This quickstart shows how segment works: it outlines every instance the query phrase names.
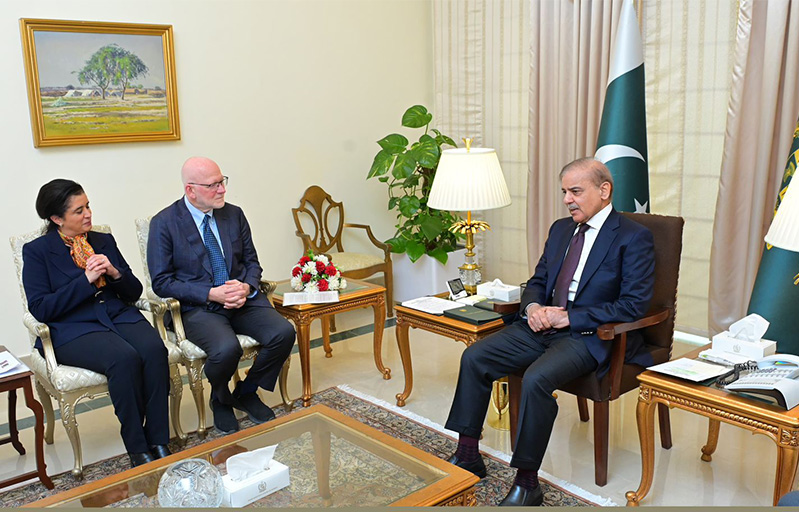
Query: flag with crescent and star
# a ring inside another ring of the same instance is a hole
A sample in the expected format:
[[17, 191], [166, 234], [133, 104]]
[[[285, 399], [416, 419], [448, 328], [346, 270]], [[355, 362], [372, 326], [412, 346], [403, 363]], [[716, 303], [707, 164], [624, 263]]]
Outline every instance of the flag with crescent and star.
[[632, 0], [626, 0], [623, 5], [616, 37], [614, 44], [595, 157], [607, 165], [613, 176], [614, 183], [612, 203], [615, 209], [619, 211], [646, 213], [650, 212], [646, 123], [643, 49], [636, 15]]
[[[748, 313], [756, 313], [770, 322], [769, 328], [763, 338], [777, 342], [777, 352], [799, 354], [799, 341], [796, 320], [799, 315], [799, 253], [783, 249], [765, 244], [749, 304]], [[775, 216], [783, 199], [797, 167], [799, 156], [799, 119], [794, 133], [792, 145], [784, 171], [774, 210]]]

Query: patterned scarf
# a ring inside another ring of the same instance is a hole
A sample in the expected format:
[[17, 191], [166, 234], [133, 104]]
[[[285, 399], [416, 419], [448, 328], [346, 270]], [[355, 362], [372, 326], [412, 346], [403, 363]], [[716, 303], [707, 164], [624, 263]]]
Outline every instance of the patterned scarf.
[[[72, 237], [66, 236], [59, 230], [58, 232], [65, 245], [70, 248], [70, 254], [75, 264], [80, 268], [85, 270], [87, 261], [89, 257], [95, 254], [93, 249], [87, 240], [87, 234], [83, 234]], [[98, 289], [106, 286], [106, 279], [101, 275], [94, 283]]]

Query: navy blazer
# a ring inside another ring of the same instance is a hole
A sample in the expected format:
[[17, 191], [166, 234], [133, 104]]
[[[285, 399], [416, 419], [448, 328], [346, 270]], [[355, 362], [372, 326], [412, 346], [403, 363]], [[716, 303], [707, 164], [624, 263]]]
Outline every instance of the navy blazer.
[[[98, 294], [98, 289], [88, 281], [83, 270], [74, 263], [69, 250], [55, 229], [23, 246], [23, 284], [28, 300], [28, 309], [37, 320], [48, 324], [54, 348], [58, 347], [88, 333], [103, 331], [116, 331], [115, 323], [134, 323], [145, 319], [137, 309], [125, 303], [139, 299], [143, 288], [141, 283], [134, 275], [119, 251], [112, 235], [89, 231], [87, 240], [97, 254], [103, 254], [121, 274], [121, 278], [115, 281], [106, 276], [107, 286], [103, 288], [103, 293]], [[37, 339], [35, 347], [41, 349], [41, 340]]]
[[[584, 341], [595, 360], [601, 373], [611, 354], [612, 342], [600, 340], [596, 333], [597, 326], [611, 322], [630, 322], [638, 319], [647, 313], [653, 293], [655, 260], [653, 236], [649, 229], [621, 215], [613, 209], [601, 228], [588, 256], [573, 302], [569, 310], [570, 331], [572, 338]], [[533, 275], [528, 281], [520, 302], [520, 314], [524, 313], [526, 307], [533, 302], [543, 305], [550, 304], [557, 276], [565, 256], [567, 248], [577, 224], [569, 217], [557, 221], [551, 226], [544, 250]], [[628, 336], [627, 361], [647, 366], [653, 364], [648, 353], [638, 353], [641, 346], [641, 337]]]
[[[161, 297], [172, 297], [180, 300], [182, 312], [198, 307], [206, 307], [209, 292], [213, 285], [213, 275], [207, 251], [194, 220], [182, 198], [154, 216], [151, 221], [148, 241], [147, 258], [153, 291]], [[219, 233], [230, 279], [249, 284], [255, 290], [259, 289], [262, 272], [252, 239], [249, 225], [242, 209], [227, 202], [222, 208], [214, 210], [213, 214]], [[272, 307], [264, 295], [258, 293], [246, 301], [245, 306]]]

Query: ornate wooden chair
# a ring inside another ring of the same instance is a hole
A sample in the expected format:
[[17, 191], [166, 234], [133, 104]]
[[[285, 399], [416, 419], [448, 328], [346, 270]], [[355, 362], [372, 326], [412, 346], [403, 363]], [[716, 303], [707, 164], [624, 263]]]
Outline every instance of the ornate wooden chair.
[[[172, 321], [170, 328], [166, 332], [167, 338], [179, 348], [183, 363], [187, 370], [189, 384], [196, 406], [198, 417], [198, 435], [203, 439], [206, 435], [206, 414], [203, 384], [203, 371], [207, 354], [199, 347], [187, 339], [182, 322], [180, 303], [176, 298], [160, 298], [152, 289], [151, 279], [147, 262], [147, 247], [151, 217], [135, 220], [138, 241], [145, 277], [145, 288], [148, 298], [164, 306], [171, 315]], [[243, 350], [242, 360], [254, 359], [258, 352], [258, 342], [249, 336], [239, 334], [237, 337]], [[290, 361], [289, 357], [283, 366], [279, 379], [279, 385], [282, 400], [287, 409], [291, 410], [291, 402], [288, 397], [287, 382]], [[271, 302], [276, 283], [271, 281], [261, 280], [260, 292], [265, 294]], [[237, 371], [234, 375], [234, 381], [238, 381], [240, 377]]]
[[[56, 359], [48, 326], [44, 323], [37, 321], [28, 310], [28, 303], [22, 280], [23, 261], [22, 249], [25, 244], [45, 234], [47, 228], [43, 227], [35, 231], [9, 238], [17, 273], [23, 307], [23, 322], [28, 330], [31, 346], [30, 367], [34, 374], [35, 385], [46, 415], [45, 440], [47, 444], [53, 444], [55, 417], [50, 397], [55, 398], [59, 403], [61, 419], [72, 447], [74, 458], [73, 476], [80, 479], [83, 475], [82, 448], [75, 413], [76, 404], [83, 399], [89, 399], [108, 394], [107, 378], [103, 375], [86, 369], [59, 364]], [[182, 381], [178, 367], [181, 361], [180, 351], [175, 345], [167, 340], [163, 322], [165, 307], [148, 299], [139, 299], [135, 304], [139, 309], [153, 314], [155, 326], [167, 346], [170, 374], [170, 410], [172, 425], [180, 443], [185, 443], [187, 436], [181, 429], [179, 412], [182, 393]], [[37, 337], [41, 337], [44, 353], [44, 357], [33, 347]], [[95, 225], [92, 230], [109, 234], [112, 230], [106, 225]]]
[[[649, 214], [622, 213], [627, 217], [649, 228], [653, 234], [655, 249], [655, 277], [654, 292], [649, 313], [636, 322], [605, 324], [597, 329], [599, 338], [613, 343], [610, 365], [610, 371], [601, 379], [597, 379], [595, 373], [584, 376], [565, 385], [560, 389], [577, 396], [579, 414], [581, 421], [589, 421], [587, 399], [594, 402], [594, 435], [595, 483], [603, 487], [607, 482], [609, 423], [609, 402], [638, 387], [637, 375], [647, 369], [638, 365], [625, 363], [627, 332], [640, 331], [647, 349], [656, 365], [670, 360], [673, 342], [674, 320], [684, 220], [680, 217], [665, 216]], [[518, 418], [519, 400], [522, 374], [509, 377], [511, 439], [514, 446]], [[663, 448], [668, 449], [672, 446], [668, 407], [660, 403], [658, 407], [661, 442]]]
[[[368, 278], [378, 272], [383, 272], [386, 292], [387, 316], [393, 316], [393, 276], [390, 246], [377, 240], [374, 236], [369, 225], [345, 223], [343, 203], [334, 201], [331, 196], [320, 187], [313, 185], [305, 191], [298, 207], [291, 209], [297, 230], [295, 234], [303, 240], [304, 252], [312, 251], [316, 254], [327, 254], [345, 277], [356, 279]], [[365, 231], [368, 238], [375, 247], [383, 251], [383, 257], [360, 253], [344, 252], [342, 237], [345, 228], [360, 229]], [[303, 226], [303, 218], [310, 221], [308, 233]]]

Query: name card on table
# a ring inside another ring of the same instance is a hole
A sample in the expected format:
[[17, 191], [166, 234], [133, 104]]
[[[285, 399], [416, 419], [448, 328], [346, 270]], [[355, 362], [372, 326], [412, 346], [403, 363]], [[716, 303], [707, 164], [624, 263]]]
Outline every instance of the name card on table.
[[306, 304], [329, 303], [339, 302], [339, 296], [338, 291], [325, 291], [323, 292], [288, 292], [283, 294], [283, 300], [282, 305], [284, 306]]

